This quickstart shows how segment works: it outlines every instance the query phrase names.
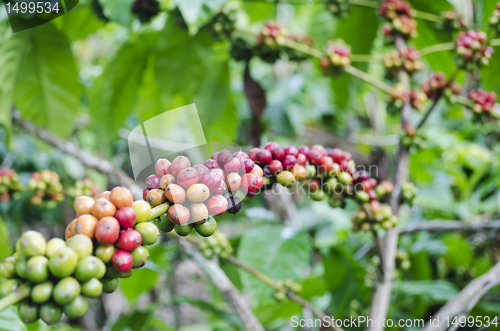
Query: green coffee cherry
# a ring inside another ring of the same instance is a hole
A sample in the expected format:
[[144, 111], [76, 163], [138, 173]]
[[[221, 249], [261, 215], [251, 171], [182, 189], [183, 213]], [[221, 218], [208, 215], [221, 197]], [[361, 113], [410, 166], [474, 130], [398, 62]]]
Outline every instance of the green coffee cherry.
[[80, 285], [76, 279], [71, 277], [67, 277], [60, 280], [55, 287], [53, 293], [54, 300], [61, 305], [65, 305], [71, 303], [76, 297], [80, 295], [81, 290]]
[[34, 256], [29, 259], [27, 263], [27, 267], [26, 278], [31, 281], [37, 283], [43, 282], [48, 279], [49, 274], [48, 270], [48, 266], [49, 260], [44, 256]]
[[325, 194], [323, 190], [319, 189], [316, 190], [311, 192], [310, 191], [310, 196], [313, 200], [318, 201], [320, 201], [324, 199], [325, 198]]
[[78, 257], [78, 259], [81, 259], [92, 254], [93, 248], [92, 240], [90, 238], [83, 234], [76, 234], [76, 235], [70, 238], [66, 243], [67, 246], [75, 251]]
[[51, 258], [56, 254], [58, 250], [66, 245], [65, 241], [63, 239], [57, 238], [53, 238], [47, 242], [46, 250], [45, 257], [46, 255], [49, 259]]
[[40, 312], [40, 317], [43, 321], [49, 325], [55, 324], [56, 323], [61, 319], [62, 315], [62, 310], [60, 306], [53, 302], [49, 302], [45, 304], [44, 304], [40, 307], [39, 314]]
[[27, 257], [17, 258], [15, 265], [15, 269], [16, 273], [19, 277], [24, 279], [26, 278], [27, 270], [27, 263], [28, 259]]
[[193, 225], [191, 224], [183, 225], [183, 226], [176, 224], [174, 228], [175, 232], [180, 236], [185, 237], [192, 233], [193, 227]]
[[2, 298], [9, 294], [14, 292], [20, 285], [20, 280], [16, 279], [11, 279], [6, 281], [0, 285], [0, 298]]
[[97, 297], [101, 294], [103, 289], [103, 285], [98, 279], [94, 278], [92, 278], [92, 279], [85, 283], [81, 284], [81, 294], [84, 296], [93, 298]]
[[21, 319], [24, 323], [29, 324], [35, 322], [39, 317], [39, 310], [37, 305], [31, 303], [26, 300], [25, 300], [19, 305], [18, 312], [19, 310], [19, 315]]
[[44, 237], [39, 232], [33, 231], [27, 231], [21, 236], [20, 240], [20, 246], [24, 256], [28, 257], [45, 255], [46, 249], [46, 241]]
[[[171, 222], [167, 219], [166, 222], [160, 220], [156, 223], [159, 230], [164, 233], [168, 233], [172, 231], [174, 229], [175, 225], [175, 224]], [[159, 218], [162, 218], [163, 214], [162, 216]]]
[[100, 262], [98, 258], [94, 256], [86, 256], [79, 261], [76, 267], [75, 272], [75, 276], [78, 281], [82, 282], [86, 282], [93, 278], [97, 276], [100, 271]]
[[34, 303], [41, 304], [46, 302], [51, 298], [54, 286], [52, 282], [51, 281], [47, 281], [36, 285], [32, 288], [31, 294], [31, 298]]
[[15, 257], [20, 258], [25, 256], [22, 249], [21, 242], [21, 238], [19, 238], [16, 243], [16, 252], [17, 256]]
[[140, 233], [142, 237], [142, 244], [145, 245], [151, 245], [155, 243], [158, 239], [159, 235], [159, 231], [155, 224], [150, 222], [137, 223], [134, 229]]
[[351, 184], [353, 180], [351, 175], [347, 172], [340, 172], [338, 176], [338, 181], [342, 184]]
[[103, 292], [106, 293], [112, 293], [117, 289], [118, 285], [118, 279], [114, 278], [113, 279], [105, 277], [101, 280], [103, 287]]
[[296, 181], [295, 177], [290, 171], [286, 171], [286, 170], [281, 172], [276, 176], [278, 183], [286, 187], [289, 187], [293, 185]]
[[0, 276], [4, 278], [9, 279], [15, 277], [16, 274], [15, 269], [16, 258], [12, 256], [10, 257], [4, 258], [0, 264]]
[[313, 178], [316, 174], [317, 170], [316, 172], [316, 167], [313, 165], [307, 165], [306, 168], [307, 173], [307, 177], [308, 179]]
[[[141, 245], [131, 252], [133, 259], [133, 268], [139, 268], [143, 267], [146, 263], [149, 256], [149, 252], [148, 252], [147, 248]], [[147, 224], [145, 223], [139, 223], [142, 224]]]
[[214, 218], [210, 216], [206, 222], [205, 223], [196, 225], [195, 228], [198, 233], [199, 234], [204, 237], [209, 237], [214, 234], [215, 231], [217, 227], [217, 223], [215, 219]]
[[338, 183], [337, 179], [332, 177], [333, 178], [329, 178], [323, 185], [323, 190], [328, 193], [330, 193], [334, 192], [338, 184]]
[[98, 259], [99, 270], [95, 278], [100, 279], [104, 277], [106, 273], [106, 266], [102, 260]]
[[107, 246], [105, 245], [99, 245], [96, 250], [95, 252], [95, 256], [102, 260], [105, 264], [110, 262], [111, 261], [115, 251], [115, 247], [112, 245]]
[[355, 196], [356, 200], [360, 201], [361, 202], [368, 202], [370, 199], [369, 194], [367, 192], [358, 190], [360, 191], [356, 191]]
[[87, 301], [81, 296], [77, 296], [71, 303], [64, 305], [63, 310], [65, 315], [70, 319], [77, 319], [83, 316], [87, 312], [88, 306]]
[[56, 255], [49, 259], [49, 269], [51, 273], [55, 276], [59, 278], [63, 278], [68, 276], [72, 274], [76, 267], [78, 260], [78, 256], [75, 251], [68, 247], [63, 247], [57, 251]]

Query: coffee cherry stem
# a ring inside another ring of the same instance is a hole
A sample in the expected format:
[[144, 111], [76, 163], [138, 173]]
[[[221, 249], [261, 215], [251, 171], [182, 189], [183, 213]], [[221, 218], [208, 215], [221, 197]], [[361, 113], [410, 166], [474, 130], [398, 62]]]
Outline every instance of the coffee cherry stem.
[[148, 221], [151, 221], [166, 213], [171, 205], [171, 203], [167, 202], [162, 204], [161, 204], [151, 209], [151, 213], [149, 218]]
[[1, 299], [0, 300], [0, 312], [12, 305], [14, 305], [20, 302], [26, 298], [30, 296], [31, 290], [31, 286], [25, 284], [21, 286], [18, 289], [11, 293]]

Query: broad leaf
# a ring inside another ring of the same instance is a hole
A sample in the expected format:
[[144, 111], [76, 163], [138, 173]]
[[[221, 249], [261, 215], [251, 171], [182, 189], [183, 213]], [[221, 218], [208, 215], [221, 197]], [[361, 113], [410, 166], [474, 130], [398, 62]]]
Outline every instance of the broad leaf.
[[102, 7], [104, 15], [111, 20], [115, 21], [127, 26], [130, 26], [135, 18], [132, 12], [132, 6], [135, 0], [123, 0], [119, 1], [111, 0], [98, 0]]
[[179, 9], [191, 33], [195, 34], [198, 30], [202, 26], [210, 21], [220, 10], [227, 0], [178, 0], [177, 3]]
[[[311, 253], [311, 245], [309, 237], [304, 232], [295, 232], [293, 229], [280, 226], [274, 226], [267, 225], [254, 228], [248, 231], [242, 236], [238, 249], [238, 258], [247, 264], [271, 277], [276, 280], [283, 280], [290, 279], [297, 282], [305, 276], [304, 272], [309, 264]], [[272, 298], [275, 290], [253, 276], [244, 271], [240, 270], [240, 275], [245, 291], [252, 297], [252, 306], [260, 306], [267, 305], [274, 302]]]
[[149, 291], [153, 289], [159, 276], [157, 272], [147, 269], [143, 268], [141, 269], [135, 270], [133, 277], [126, 278], [120, 281], [120, 288], [122, 292], [127, 298], [131, 302], [135, 301], [140, 295]]
[[443, 302], [447, 301], [454, 297], [457, 293], [456, 287], [452, 284], [448, 282], [440, 280], [428, 281], [401, 281], [395, 282], [394, 287], [394, 291], [404, 296], [414, 296], [422, 298], [426, 302], [432, 301]]
[[19, 71], [15, 87], [14, 100], [17, 107], [24, 117], [60, 136], [65, 137], [72, 131], [75, 115], [79, 109], [81, 88], [78, 82], [78, 76], [76, 66], [67, 37], [51, 23], [47, 23], [38, 27], [17, 33], [26, 39], [30, 46], [25, 60]]
[[95, 14], [92, 10], [89, 5], [84, 5], [80, 3], [69, 12], [64, 15], [57, 20], [62, 20], [62, 29], [72, 41], [80, 40], [86, 38], [90, 34], [94, 33], [99, 29], [105, 26], [105, 23], [97, 18]]
[[27, 331], [27, 328], [21, 320], [19, 316], [17, 308], [14, 306], [10, 306], [4, 310], [0, 312], [0, 323], [2, 331]]

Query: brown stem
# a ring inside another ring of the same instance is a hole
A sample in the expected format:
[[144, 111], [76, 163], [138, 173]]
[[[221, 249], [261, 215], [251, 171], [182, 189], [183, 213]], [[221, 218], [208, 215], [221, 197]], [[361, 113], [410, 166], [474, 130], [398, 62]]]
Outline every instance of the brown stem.
[[439, 94], [434, 100], [431, 106], [425, 114], [424, 116], [419, 123], [416, 128], [417, 130], [421, 128], [422, 127], [429, 116], [435, 108], [437, 104], [441, 97], [442, 93], [439, 93]]

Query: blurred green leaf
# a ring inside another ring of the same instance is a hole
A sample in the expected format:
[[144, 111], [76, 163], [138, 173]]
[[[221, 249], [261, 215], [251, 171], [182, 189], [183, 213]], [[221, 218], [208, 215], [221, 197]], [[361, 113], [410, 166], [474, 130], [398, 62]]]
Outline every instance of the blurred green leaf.
[[115, 21], [127, 26], [130, 26], [135, 18], [132, 12], [132, 5], [135, 0], [123, 0], [119, 1], [109, 0], [98, 0], [102, 7], [104, 15], [111, 20]]
[[12, 254], [12, 250], [9, 244], [9, 242], [10, 234], [6, 224], [5, 223], [1, 216], [0, 219], [0, 260], [9, 256]]
[[135, 311], [130, 314], [125, 315], [121, 315], [113, 325], [109, 331], [150, 331], [154, 320], [154, 314], [153, 310], [147, 310], [145, 311]]
[[276, 11], [276, 6], [272, 3], [263, 3], [248, 1], [243, 1], [243, 7], [249, 18], [251, 22], [254, 22], [267, 19], [274, 19]]
[[394, 283], [394, 290], [404, 295], [410, 296], [414, 296], [419, 297], [428, 302], [432, 301], [445, 302], [449, 300], [455, 296], [458, 292], [455, 285], [445, 281], [439, 280], [435, 280], [433, 281], [398, 281]]
[[[280, 226], [263, 225], [252, 229], [244, 233], [241, 239], [238, 249], [238, 258], [250, 266], [262, 272], [276, 280], [283, 280], [290, 279], [298, 283], [305, 276], [304, 273], [310, 261], [311, 250], [310, 239], [304, 232], [296, 232], [291, 228], [287, 228]], [[272, 298], [275, 290], [250, 274], [240, 269], [240, 276], [246, 292], [251, 296], [253, 306], [260, 306], [275, 302]]]
[[77, 6], [67, 13], [59, 18], [58, 19], [62, 20], [62, 25], [61, 29], [65, 32], [69, 39], [72, 41], [80, 40], [86, 38], [90, 34], [95, 32], [99, 29], [105, 26], [105, 22], [97, 18], [89, 5], [85, 5], [80, 2]]
[[200, 27], [209, 22], [220, 10], [227, 0], [178, 0], [177, 3], [179, 9], [183, 16], [184, 20], [187, 24], [189, 29], [192, 34], [196, 33]]
[[140, 269], [136, 269], [133, 276], [125, 279], [120, 279], [120, 288], [122, 292], [129, 301], [135, 301], [140, 295], [149, 291], [154, 288], [159, 276], [157, 272], [148, 269], [142, 268]]
[[20, 68], [15, 87], [14, 97], [15, 103], [22, 115], [39, 126], [47, 128], [52, 132], [62, 137], [66, 137], [72, 131], [75, 116], [79, 109], [81, 88], [78, 82], [78, 75], [76, 66], [67, 37], [50, 22], [37, 27], [16, 33], [25, 38], [30, 45], [26, 59]]
[[443, 242], [448, 246], [448, 252], [443, 256], [450, 265], [454, 267], [458, 267], [468, 265], [471, 261], [473, 257], [473, 254], [466, 240], [457, 234], [447, 234], [442, 237]]
[[25, 325], [21, 320], [18, 313], [17, 307], [13, 306], [10, 306], [4, 310], [0, 312], [0, 325], [1, 325], [0, 329], [3, 331], [26, 331], [28, 330]]

